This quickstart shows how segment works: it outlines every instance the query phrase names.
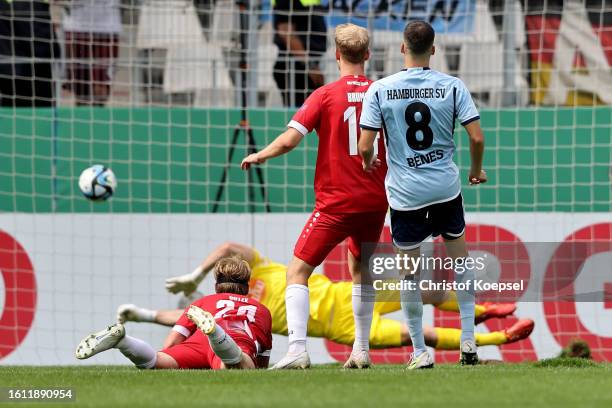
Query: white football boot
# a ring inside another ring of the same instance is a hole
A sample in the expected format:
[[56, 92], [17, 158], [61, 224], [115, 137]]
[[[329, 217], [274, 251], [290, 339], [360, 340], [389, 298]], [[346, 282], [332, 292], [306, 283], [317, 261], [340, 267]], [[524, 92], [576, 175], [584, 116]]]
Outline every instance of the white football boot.
[[343, 367], [345, 369], [366, 369], [371, 367], [372, 363], [369, 354], [369, 350], [360, 350], [358, 351], [352, 351], [348, 359], [345, 363]]
[[214, 318], [212, 314], [204, 310], [197, 306], [191, 305], [187, 313], [187, 317], [194, 323], [203, 334], [208, 335], [214, 333], [216, 327], [216, 323]]
[[460, 357], [460, 361], [461, 365], [477, 365], [478, 363], [477, 346], [473, 340], [465, 340], [461, 345]]
[[429, 352], [425, 351], [417, 356], [413, 353], [411, 354], [411, 358], [408, 364], [407, 370], [423, 369], [434, 368], [434, 363], [433, 359], [429, 353]]
[[275, 364], [273, 367], [269, 368], [270, 370], [293, 369], [305, 369], [309, 368], [311, 364], [308, 352], [304, 351], [296, 355], [288, 354]]
[[91, 334], [83, 339], [81, 341], [77, 346], [75, 354], [77, 359], [87, 359], [99, 353], [115, 347], [120, 340], [124, 338], [125, 334], [125, 329], [123, 325], [119, 323], [117, 323], [99, 332]]

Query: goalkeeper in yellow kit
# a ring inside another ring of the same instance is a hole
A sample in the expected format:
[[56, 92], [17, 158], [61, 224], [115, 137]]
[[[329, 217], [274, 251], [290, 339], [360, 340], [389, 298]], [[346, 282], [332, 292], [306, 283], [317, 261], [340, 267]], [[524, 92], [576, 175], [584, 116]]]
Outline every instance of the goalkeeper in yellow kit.
[[[263, 257], [256, 249], [243, 245], [229, 242], [221, 245], [211, 252], [199, 267], [191, 273], [166, 280], [166, 289], [172, 293], [182, 292], [187, 296], [193, 296], [199, 284], [220, 258], [231, 256], [238, 256], [246, 260], [252, 268], [251, 279], [249, 285], [249, 295], [268, 307], [272, 316], [272, 332], [276, 334], [287, 335], [286, 311], [284, 298], [287, 266]], [[310, 298], [310, 316], [308, 324], [308, 336], [325, 338], [340, 344], [352, 345], [354, 340], [354, 323], [351, 304], [352, 282], [333, 282], [321, 274], [314, 274], [309, 278]], [[377, 301], [374, 307], [370, 336], [370, 347], [375, 348], [386, 348], [410, 345], [410, 337], [406, 324], [383, 316], [401, 309], [399, 301]], [[121, 323], [128, 321], [149, 322], [173, 326], [184, 310], [153, 310], [142, 308], [132, 304], [125, 304], [118, 307], [117, 318]], [[533, 330], [534, 322], [529, 319], [521, 319], [505, 330], [486, 333], [476, 333], [476, 341], [479, 346], [505, 344], [515, 342], [528, 337]], [[425, 340], [428, 346], [443, 350], [459, 349], [461, 329], [424, 327]], [[447, 311], [459, 312], [455, 293], [451, 291], [423, 291], [423, 302]], [[491, 318], [502, 318], [512, 314], [516, 307], [512, 304], [487, 304], [476, 304], [475, 310], [476, 324]]]

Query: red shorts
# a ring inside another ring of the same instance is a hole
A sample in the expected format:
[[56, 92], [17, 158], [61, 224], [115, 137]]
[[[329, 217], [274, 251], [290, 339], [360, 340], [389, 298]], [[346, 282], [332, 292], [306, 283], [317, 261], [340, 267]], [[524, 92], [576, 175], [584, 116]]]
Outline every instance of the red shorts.
[[[198, 331], [184, 342], [162, 350], [160, 351], [172, 357], [178, 364], [179, 368], [184, 369], [211, 369], [216, 370], [221, 368], [222, 362], [220, 358], [215, 354], [211, 347], [207, 337]], [[232, 338], [244, 353], [248, 355], [256, 362], [257, 349], [254, 340], [244, 333], [230, 332], [226, 331]]]
[[330, 214], [315, 210], [306, 223], [296, 243], [294, 251], [295, 256], [313, 267], [320, 265], [334, 248], [345, 239], [349, 238], [348, 245], [350, 251], [356, 259], [361, 260], [361, 245], [368, 242], [375, 243], [379, 241], [384, 224], [387, 211], [351, 213], [342, 213]]

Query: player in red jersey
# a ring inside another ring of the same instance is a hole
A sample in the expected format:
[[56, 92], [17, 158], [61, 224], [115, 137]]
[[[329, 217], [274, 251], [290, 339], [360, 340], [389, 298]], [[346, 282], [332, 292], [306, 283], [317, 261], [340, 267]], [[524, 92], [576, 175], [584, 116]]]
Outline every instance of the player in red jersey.
[[288, 129], [264, 149], [245, 158], [241, 166], [245, 169], [288, 152], [298, 145], [304, 136], [315, 129], [319, 139], [319, 143], [315, 177], [315, 208], [296, 243], [293, 258], [287, 270], [286, 306], [289, 341], [288, 354], [272, 368], [307, 368], [311, 364], [306, 349], [306, 337], [310, 306], [307, 282], [315, 267], [321, 264], [332, 249], [345, 239], [349, 239], [348, 260], [353, 282], [352, 302], [355, 325], [355, 340], [352, 354], [344, 367], [361, 368], [370, 366], [369, 349], [369, 337], [375, 293], [372, 285], [361, 281], [360, 270], [361, 244], [371, 242], [378, 242], [388, 207], [384, 186], [386, 167], [383, 154], [384, 144], [380, 137], [377, 144], [381, 159], [373, 157], [371, 166], [380, 170], [364, 174], [357, 150], [359, 131], [358, 125], [362, 107], [362, 98], [372, 82], [364, 76], [364, 65], [369, 56], [369, 38], [367, 30], [352, 24], [344, 24], [337, 27], [335, 32], [336, 52], [341, 78], [314, 91], [288, 124]]
[[213, 369], [236, 368], [247, 369], [267, 367], [272, 343], [271, 326], [272, 322], [269, 310], [256, 300], [247, 297], [251, 271], [247, 262], [237, 258], [223, 258], [215, 266], [216, 294], [201, 298], [189, 306], [178, 320], [166, 339], [162, 350], [157, 352], [146, 342], [127, 335], [123, 324], [116, 324], [84, 338], [77, 347], [76, 358], [85, 359], [112, 348], [116, 348], [139, 368], [174, 369]]

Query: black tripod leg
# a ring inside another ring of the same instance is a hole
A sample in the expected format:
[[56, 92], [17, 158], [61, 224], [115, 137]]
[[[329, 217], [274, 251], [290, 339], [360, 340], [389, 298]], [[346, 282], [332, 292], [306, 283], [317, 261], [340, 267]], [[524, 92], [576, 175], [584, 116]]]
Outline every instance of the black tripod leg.
[[261, 194], [265, 205], [266, 211], [267, 212], [271, 212], [270, 204], [269, 203], [267, 199], [266, 191], [263, 176], [263, 172], [260, 166], [255, 169], [259, 183]]
[[213, 214], [217, 212], [221, 198], [223, 194], [229, 169], [232, 163], [232, 160], [239, 134], [242, 128], [239, 126], [235, 128], [230, 149], [228, 154], [228, 158], [224, 168], [218, 189], [216, 195], [212, 210]]
[[[269, 201], [268, 203], [262, 168], [259, 166], [255, 167], [256, 175], [258, 179], [259, 186], [261, 193], [262, 199], [264, 202], [266, 212], [271, 212]], [[255, 139], [253, 133], [252, 129], [250, 127], [247, 129], [247, 133], [249, 148], [249, 153], [255, 153], [257, 152]], [[252, 185], [248, 186], [252, 189]]]
[[255, 211], [255, 202], [254, 191], [252, 181], [252, 175], [251, 170], [250, 168], [247, 172], [247, 177], [248, 195], [249, 211], [252, 213], [256, 212]]

